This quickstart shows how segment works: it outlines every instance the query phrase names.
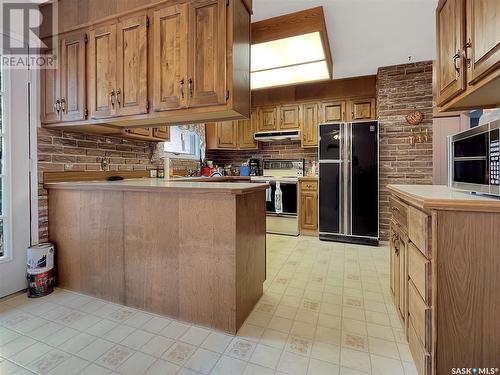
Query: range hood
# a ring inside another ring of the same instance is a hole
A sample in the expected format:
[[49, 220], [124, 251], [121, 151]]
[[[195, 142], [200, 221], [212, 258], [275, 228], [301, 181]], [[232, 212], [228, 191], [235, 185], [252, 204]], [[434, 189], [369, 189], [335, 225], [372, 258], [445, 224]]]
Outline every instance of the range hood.
[[300, 140], [300, 130], [292, 130], [286, 131], [287, 130], [283, 131], [258, 132], [254, 134], [254, 140], [262, 142], [269, 142], [287, 140]]

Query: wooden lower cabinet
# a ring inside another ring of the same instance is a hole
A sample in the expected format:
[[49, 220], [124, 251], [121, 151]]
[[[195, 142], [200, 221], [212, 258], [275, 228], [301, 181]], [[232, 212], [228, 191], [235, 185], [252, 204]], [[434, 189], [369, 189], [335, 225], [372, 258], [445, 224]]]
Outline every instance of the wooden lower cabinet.
[[[500, 254], [497, 250], [500, 236], [496, 228], [500, 227], [500, 201], [489, 198], [475, 198], [465, 193], [453, 193], [445, 186], [422, 187], [399, 185], [388, 185], [391, 192], [391, 249], [390, 284], [395, 303], [399, 310], [403, 302], [407, 308], [402, 316], [410, 349], [419, 375], [451, 374], [453, 368], [468, 368], [472, 365], [487, 368], [500, 368], [500, 325], [497, 317], [500, 306], [500, 272]], [[407, 222], [408, 241], [406, 247], [399, 246], [399, 236], [405, 227]]]
[[317, 178], [306, 178], [299, 180], [299, 206], [300, 228], [300, 233], [304, 235], [317, 235], [318, 231], [318, 182]]

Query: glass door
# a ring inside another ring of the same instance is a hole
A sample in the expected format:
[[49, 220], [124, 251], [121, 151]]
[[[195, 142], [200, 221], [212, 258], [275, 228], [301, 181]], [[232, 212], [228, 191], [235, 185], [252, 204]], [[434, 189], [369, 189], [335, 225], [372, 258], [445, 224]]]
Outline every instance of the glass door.
[[0, 222], [0, 298], [26, 288], [26, 250], [30, 243], [30, 178], [29, 165], [30, 161], [29, 142], [30, 137], [29, 124], [28, 77], [29, 71], [22, 69], [0, 70]]

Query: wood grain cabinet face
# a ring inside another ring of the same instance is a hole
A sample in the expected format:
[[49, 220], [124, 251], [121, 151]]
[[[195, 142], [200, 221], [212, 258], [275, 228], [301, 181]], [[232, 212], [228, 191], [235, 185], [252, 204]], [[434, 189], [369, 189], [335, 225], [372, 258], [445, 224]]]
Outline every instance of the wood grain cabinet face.
[[350, 117], [350, 121], [362, 120], [373, 119], [375, 118], [375, 99], [371, 98], [366, 99], [362, 99], [350, 100], [349, 103]]
[[188, 9], [187, 4], [181, 4], [154, 11], [153, 31], [153, 110], [158, 111], [178, 109], [187, 107], [187, 71], [188, 67], [187, 50], [187, 44], [188, 26], [187, 22], [188, 14]]
[[322, 102], [320, 109], [321, 113], [320, 114], [320, 122], [341, 122], [345, 120], [345, 101], [329, 101], [327, 102]]
[[267, 107], [263, 107], [259, 108], [258, 113], [258, 131], [270, 131], [277, 130], [277, 110], [275, 106], [271, 106]]
[[116, 112], [116, 56], [116, 24], [103, 26], [90, 31], [89, 36], [89, 81], [88, 92], [90, 112], [90, 117], [95, 118], [106, 118], [114, 116]]
[[300, 226], [302, 231], [314, 232], [318, 230], [318, 202], [317, 181], [300, 181], [300, 205], [299, 209], [300, 213]]
[[126, 129], [125, 132], [131, 135], [134, 135], [146, 137], [152, 137], [153, 133], [152, 132], [152, 128], [135, 128], [131, 129]]
[[467, 40], [464, 46], [464, 52], [469, 73], [468, 80], [470, 84], [485, 76], [489, 71], [500, 65], [500, 2], [496, 0], [467, 0], [467, 13], [466, 17], [467, 29]]
[[153, 128], [153, 132], [152, 135], [154, 138], [161, 139], [167, 141], [171, 140], [170, 139], [170, 127], [168, 126], [165, 126], [161, 127]]
[[225, 122], [218, 122], [217, 124], [218, 148], [236, 149], [238, 146], [238, 132], [237, 125], [238, 121], [227, 121]]
[[317, 103], [310, 103], [308, 104], [303, 104], [301, 110], [301, 126], [302, 132], [301, 143], [302, 147], [318, 147], [318, 107]]
[[226, 0], [195, 0], [189, 4], [188, 34], [189, 38], [188, 56], [189, 66], [187, 88], [189, 96], [189, 106], [206, 106], [226, 103]]
[[284, 105], [279, 108], [280, 119], [279, 128], [284, 130], [293, 129], [299, 129], [299, 105]]
[[60, 56], [61, 60], [60, 65], [60, 78], [61, 86], [60, 90], [61, 116], [61, 121], [73, 121], [84, 120], [86, 116], [86, 45], [87, 37], [85, 33], [79, 33], [63, 37], [60, 41], [61, 45]]
[[117, 75], [116, 102], [115, 107], [117, 115], [131, 115], [147, 113], [148, 109], [147, 99], [147, 44], [148, 40], [147, 35], [147, 19], [145, 15], [125, 19], [117, 25]]
[[60, 97], [60, 74], [59, 59], [56, 59], [56, 69], [45, 69], [41, 70], [41, 110], [42, 122], [46, 124], [59, 122], [61, 120]]
[[464, 59], [461, 52], [464, 45], [465, 0], [447, 0], [441, 2], [438, 7], [436, 16], [437, 36], [437, 88], [438, 104], [444, 103], [450, 100], [465, 90], [465, 76]]
[[258, 148], [257, 142], [254, 139], [254, 134], [256, 130], [255, 127], [255, 122], [252, 118], [249, 120], [241, 120], [237, 121], [238, 145], [240, 149], [254, 149]]

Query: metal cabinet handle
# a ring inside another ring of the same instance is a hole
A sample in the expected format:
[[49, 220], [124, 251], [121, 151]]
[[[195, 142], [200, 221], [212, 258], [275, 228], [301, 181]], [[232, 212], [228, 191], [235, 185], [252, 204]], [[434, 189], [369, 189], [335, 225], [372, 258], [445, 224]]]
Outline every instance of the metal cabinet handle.
[[464, 50], [463, 48], [464, 53], [464, 57], [465, 57], [467, 63], [467, 67], [470, 67], [471, 65], [471, 57], [469, 57], [468, 52], [469, 49], [472, 49], [472, 43], [470, 37], [468, 41], [464, 46]]
[[[453, 57], [453, 61], [454, 67], [458, 76], [460, 76], [460, 60], [459, 62], [460, 56], [460, 52], [458, 49], [457, 52]], [[458, 62], [458, 67], [457, 64], [457, 60]]]
[[110, 93], [110, 98], [112, 107], [114, 108], [115, 104], [115, 92], [113, 89]]
[[58, 98], [54, 104], [54, 109], [59, 115], [60, 109], [60, 101]]
[[116, 96], [118, 105], [121, 106], [121, 89], [118, 89], [116, 92]]
[[191, 78], [189, 78], [188, 83], [188, 90], [190, 98], [194, 97], [193, 96], [193, 79]]
[[61, 109], [64, 114], [66, 111], [66, 102], [65, 98], [61, 98], [61, 102], [60, 100], [61, 105]]
[[184, 92], [184, 88], [185, 80], [183, 79], [181, 79], [180, 84], [180, 91], [181, 97], [183, 100], [185, 96]]

